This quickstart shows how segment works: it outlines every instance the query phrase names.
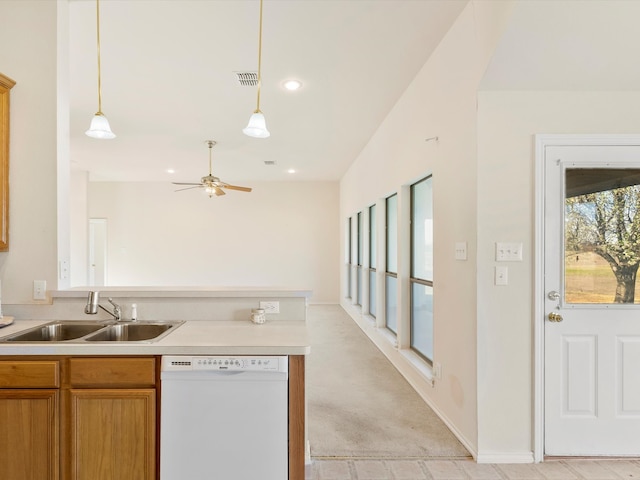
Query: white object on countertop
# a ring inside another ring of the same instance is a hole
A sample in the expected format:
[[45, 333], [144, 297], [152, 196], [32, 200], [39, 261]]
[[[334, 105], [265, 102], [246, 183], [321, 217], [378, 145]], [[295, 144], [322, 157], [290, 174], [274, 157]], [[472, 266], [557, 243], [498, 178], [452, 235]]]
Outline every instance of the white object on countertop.
[[0, 315], [0, 328], [5, 327], [11, 325], [14, 321], [14, 317], [12, 316], [7, 316], [1, 317]]
[[131, 315], [131, 320], [133, 321], [137, 321], [137, 304], [135, 303], [133, 303], [131, 307], [132, 308]]
[[252, 309], [251, 312], [251, 316], [250, 318], [253, 323], [257, 324], [261, 324], [265, 323], [266, 319], [265, 310], [260, 308], [256, 308], [258, 309]]

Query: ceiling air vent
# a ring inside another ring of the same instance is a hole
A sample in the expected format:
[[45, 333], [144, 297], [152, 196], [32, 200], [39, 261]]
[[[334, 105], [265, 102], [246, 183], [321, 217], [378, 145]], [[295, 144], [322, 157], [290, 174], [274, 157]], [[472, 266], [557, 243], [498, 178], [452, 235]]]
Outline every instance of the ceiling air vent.
[[265, 160], [264, 163], [265, 165], [270, 166], [272, 165], [276, 165], [276, 161], [272, 160]]
[[258, 77], [257, 72], [235, 72], [236, 74], [239, 85], [244, 86], [258, 86]]

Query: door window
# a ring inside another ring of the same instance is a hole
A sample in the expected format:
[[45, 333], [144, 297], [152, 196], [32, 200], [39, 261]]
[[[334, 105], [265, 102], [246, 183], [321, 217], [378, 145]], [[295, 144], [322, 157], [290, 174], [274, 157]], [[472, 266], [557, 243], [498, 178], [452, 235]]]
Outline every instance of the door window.
[[640, 169], [571, 168], [567, 168], [565, 178], [564, 285], [564, 299], [567, 304], [627, 304], [640, 303], [640, 294], [636, 280], [640, 257]]

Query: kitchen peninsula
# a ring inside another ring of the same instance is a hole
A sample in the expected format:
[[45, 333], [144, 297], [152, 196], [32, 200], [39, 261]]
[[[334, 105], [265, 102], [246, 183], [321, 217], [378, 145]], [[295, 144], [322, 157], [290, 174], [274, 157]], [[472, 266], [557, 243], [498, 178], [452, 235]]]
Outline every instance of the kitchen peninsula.
[[[309, 352], [306, 324], [306, 306], [310, 291], [285, 289], [226, 289], [126, 288], [101, 290], [104, 300], [110, 295], [123, 309], [123, 318], [129, 318], [132, 304], [136, 303], [139, 322], [185, 321], [167, 335], [155, 341], [90, 342], [78, 340], [50, 342], [0, 342], [0, 428], [14, 440], [0, 449], [0, 464], [9, 478], [78, 479], [94, 475], [99, 469], [102, 478], [135, 478], [153, 480], [160, 478], [159, 437], [162, 429], [158, 424], [162, 407], [160, 368], [162, 355], [284, 356], [288, 357], [288, 479], [304, 479], [305, 451], [305, 402], [304, 393], [305, 357]], [[105, 312], [95, 316], [84, 315], [88, 289], [73, 289], [53, 293], [51, 305], [5, 306], [5, 312], [16, 317], [14, 324], [0, 330], [0, 338], [55, 320], [76, 321], [110, 320]], [[266, 324], [254, 324], [249, 321], [251, 309], [259, 307], [261, 301], [278, 302], [279, 313], [268, 314]]]

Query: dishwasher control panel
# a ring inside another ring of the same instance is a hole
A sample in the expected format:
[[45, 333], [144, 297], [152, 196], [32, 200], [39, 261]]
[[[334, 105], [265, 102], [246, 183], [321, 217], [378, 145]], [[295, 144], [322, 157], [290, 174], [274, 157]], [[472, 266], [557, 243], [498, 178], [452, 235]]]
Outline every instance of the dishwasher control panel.
[[162, 371], [240, 371], [263, 372], [288, 372], [288, 356], [162, 356]]

